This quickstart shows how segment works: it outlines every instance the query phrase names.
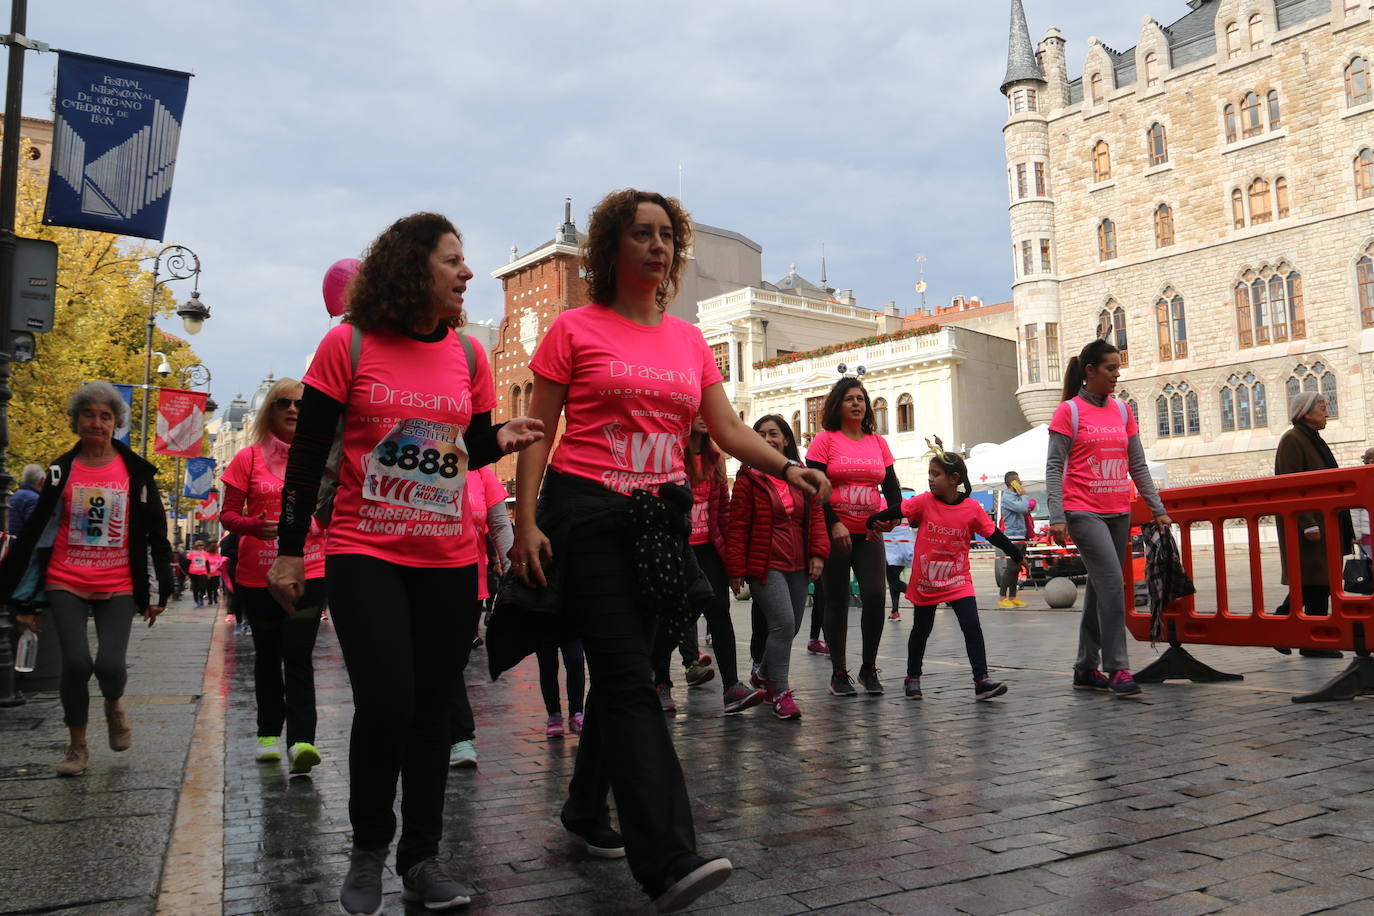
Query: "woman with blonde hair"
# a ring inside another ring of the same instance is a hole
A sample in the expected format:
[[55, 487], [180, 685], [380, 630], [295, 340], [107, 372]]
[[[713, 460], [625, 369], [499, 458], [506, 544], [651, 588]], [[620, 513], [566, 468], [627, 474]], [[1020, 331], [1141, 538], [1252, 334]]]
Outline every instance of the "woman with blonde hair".
[[323, 536], [316, 526], [306, 538], [306, 592], [289, 612], [268, 591], [267, 574], [277, 556], [277, 530], [288, 451], [294, 438], [303, 388], [299, 380], [281, 377], [269, 388], [262, 406], [251, 422], [251, 444], [239, 451], [222, 474], [224, 493], [220, 519], [225, 529], [239, 535], [238, 560], [235, 571], [235, 595], [247, 618], [255, 650], [254, 677], [257, 711], [256, 760], [274, 763], [282, 758], [281, 731], [286, 727], [286, 748], [292, 776], [306, 774], [320, 760], [315, 744], [317, 719], [312, 658], [324, 595]]

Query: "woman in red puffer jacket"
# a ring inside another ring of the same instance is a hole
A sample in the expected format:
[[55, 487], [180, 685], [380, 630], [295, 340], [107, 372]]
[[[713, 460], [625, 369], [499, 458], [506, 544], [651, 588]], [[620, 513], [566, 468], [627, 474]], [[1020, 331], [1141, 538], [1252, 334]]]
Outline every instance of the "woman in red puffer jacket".
[[[821, 506], [795, 487], [743, 466], [735, 481], [725, 535], [725, 562], [732, 588], [738, 593], [746, 580], [756, 608], [768, 626], [760, 676], [777, 717], [784, 719], [801, 718], [787, 677], [792, 644], [804, 615], [808, 584], [819, 578], [830, 548]], [[800, 460], [793, 432], [782, 416], [774, 414], [761, 417], [753, 426], [769, 445], [789, 459]]]

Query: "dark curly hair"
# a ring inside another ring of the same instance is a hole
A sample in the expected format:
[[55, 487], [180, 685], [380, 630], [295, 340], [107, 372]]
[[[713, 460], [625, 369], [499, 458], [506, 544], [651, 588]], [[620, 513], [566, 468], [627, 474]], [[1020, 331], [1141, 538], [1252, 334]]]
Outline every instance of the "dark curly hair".
[[622, 230], [632, 223], [639, 203], [652, 203], [662, 207], [669, 217], [674, 237], [673, 258], [667, 276], [656, 292], [656, 301], [660, 311], [665, 310], [677, 293], [692, 239], [691, 219], [678, 200], [654, 192], [629, 188], [609, 193], [599, 202], [590, 214], [587, 238], [582, 251], [589, 300], [609, 306], [616, 294], [615, 260], [619, 249]]
[[[462, 240], [461, 234], [447, 218], [437, 213], [419, 212], [398, 220], [381, 233], [370, 245], [363, 256], [360, 268], [349, 289], [349, 310], [345, 319], [365, 331], [412, 330], [431, 315], [433, 307], [432, 277], [429, 258], [442, 236], [452, 234]], [[459, 315], [444, 319], [450, 327], [462, 327], [465, 316]]]
[[874, 434], [876, 430], [876, 421], [871, 400], [859, 378], [846, 376], [838, 380], [827, 396], [822, 409], [821, 424], [823, 430], [838, 431], [842, 428], [841, 411], [844, 399], [851, 388], [857, 388], [864, 393], [866, 409], [861, 424], [861, 431], [866, 434]]

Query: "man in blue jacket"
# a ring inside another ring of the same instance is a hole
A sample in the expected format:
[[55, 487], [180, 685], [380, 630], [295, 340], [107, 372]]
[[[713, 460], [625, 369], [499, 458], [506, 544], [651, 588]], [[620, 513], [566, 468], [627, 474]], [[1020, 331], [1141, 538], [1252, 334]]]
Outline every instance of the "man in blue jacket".
[[10, 497], [9, 534], [16, 536], [20, 533], [38, 501], [40, 491], [45, 475], [44, 467], [36, 464], [29, 464], [22, 469], [20, 488]]
[[[1005, 489], [1001, 496], [1000, 518], [1005, 536], [1019, 546], [1024, 547], [1032, 532], [1031, 513], [1037, 501], [1026, 496], [1017, 473], [1009, 470], [1004, 476]], [[999, 608], [1024, 607], [1028, 604], [1017, 597], [1020, 572], [1019, 566], [1011, 563], [1009, 557], [999, 556], [997, 560], [997, 578], [999, 589]]]

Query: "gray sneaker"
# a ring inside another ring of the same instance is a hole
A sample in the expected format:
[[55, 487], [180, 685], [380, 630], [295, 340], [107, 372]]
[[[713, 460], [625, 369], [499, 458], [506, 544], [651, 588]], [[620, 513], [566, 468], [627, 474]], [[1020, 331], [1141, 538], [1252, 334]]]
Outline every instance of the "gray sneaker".
[[403, 877], [403, 900], [410, 902], [422, 902], [426, 909], [435, 911], [470, 904], [473, 891], [448, 875], [434, 857], [430, 857], [413, 866]]
[[350, 855], [350, 866], [340, 891], [339, 900], [341, 911], [352, 916], [378, 916], [382, 911], [382, 876], [388, 851], [387, 847], [377, 850], [366, 850], [353, 846]]

